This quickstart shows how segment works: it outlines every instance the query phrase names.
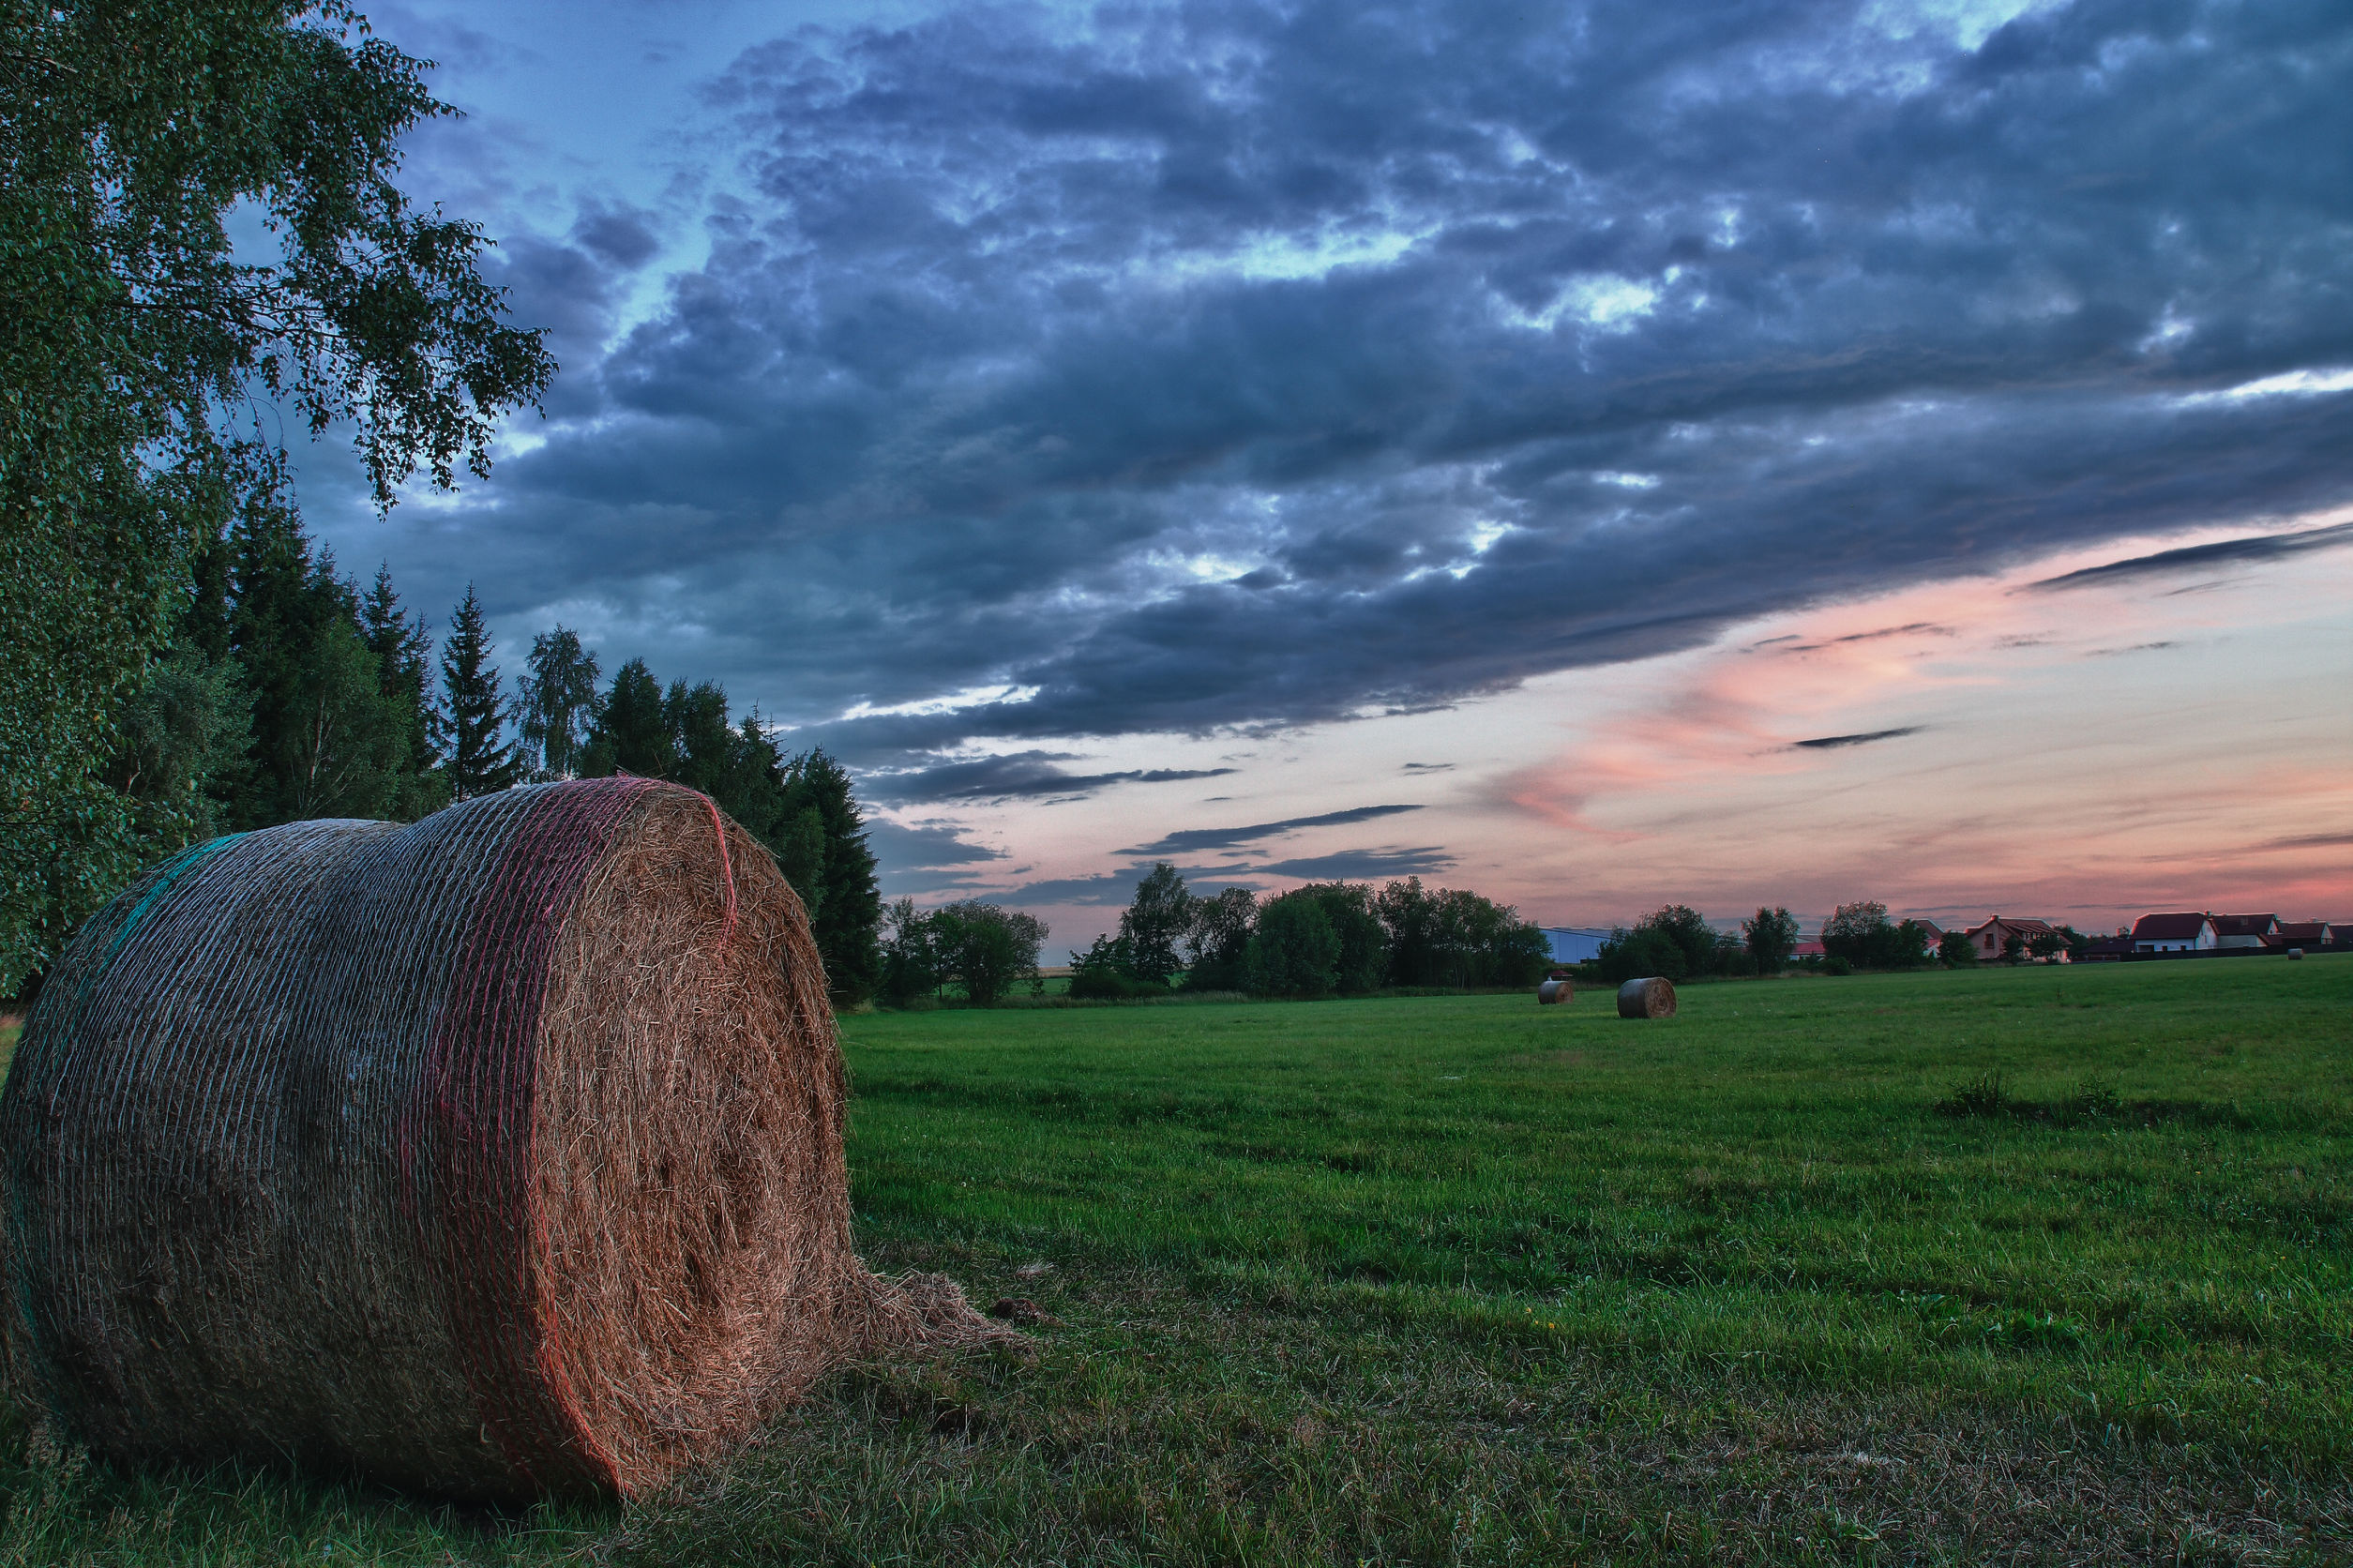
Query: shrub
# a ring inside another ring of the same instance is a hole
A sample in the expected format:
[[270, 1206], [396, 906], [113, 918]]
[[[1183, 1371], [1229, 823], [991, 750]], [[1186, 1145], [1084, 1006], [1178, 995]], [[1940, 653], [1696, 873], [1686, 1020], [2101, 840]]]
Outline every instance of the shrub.
[[1278, 898], [1312, 898], [1321, 910], [1338, 945], [1330, 989], [1345, 994], [1365, 994], [1380, 988], [1389, 967], [1387, 932], [1375, 912], [1371, 889], [1363, 883], [1310, 883]]
[[1303, 889], [1270, 900], [1261, 910], [1246, 951], [1246, 988], [1255, 995], [1298, 997], [1330, 995], [1338, 988], [1343, 944], [1321, 902], [1309, 889]]
[[1774, 973], [1786, 966], [1795, 947], [1799, 928], [1797, 920], [1785, 907], [1759, 908], [1753, 918], [1742, 924], [1746, 951], [1757, 973]]
[[1165, 984], [1136, 973], [1132, 943], [1127, 937], [1098, 936], [1085, 954], [1072, 953], [1074, 971], [1067, 994], [1078, 1000], [1123, 1000], [1168, 993]]
[[1389, 882], [1372, 904], [1387, 936], [1389, 985], [1403, 988], [1465, 988], [1489, 986], [1521, 986], [1534, 983], [1552, 967], [1549, 946], [1539, 927], [1519, 918], [1516, 911], [1471, 892], [1452, 889], [1425, 890], [1417, 877]]
[[1242, 992], [1246, 989], [1247, 977], [1246, 963], [1242, 957], [1229, 960], [1210, 960], [1198, 963], [1186, 972], [1179, 988], [1189, 993], [1216, 992]]
[[1884, 904], [1872, 900], [1839, 905], [1824, 927], [1821, 941], [1828, 956], [1844, 959], [1851, 966], [1890, 969], [1916, 967], [1929, 960], [1925, 930], [1914, 920], [1890, 923]]
[[910, 899], [900, 899], [884, 912], [887, 935], [881, 948], [882, 1000], [902, 1007], [931, 997], [950, 979], [960, 981], [970, 1000], [981, 1005], [992, 1004], [1023, 978], [1037, 988], [1037, 956], [1048, 928], [1032, 915], [979, 900], [961, 901], [919, 913]]
[[1630, 929], [1621, 927], [1605, 942], [1595, 961], [1604, 983], [1613, 985], [1637, 977], [1660, 976], [1678, 983], [1700, 975], [1726, 972], [1739, 944], [1716, 933], [1697, 911], [1682, 905], [1664, 906]]
[[1940, 1114], [1953, 1117], [1989, 1117], [2002, 1115], [2009, 1108], [2010, 1099], [1999, 1073], [1994, 1072], [1955, 1087], [1947, 1097], [1935, 1103], [1934, 1109]]
[[1066, 995], [1075, 1000], [1094, 1000], [1116, 1001], [1168, 994], [1168, 987], [1105, 968], [1075, 970]]
[[1018, 980], [1036, 980], [1038, 950], [1048, 928], [1033, 915], [975, 899], [944, 905], [930, 914], [933, 945], [946, 973], [961, 981], [969, 1000], [983, 1006], [995, 1003]]

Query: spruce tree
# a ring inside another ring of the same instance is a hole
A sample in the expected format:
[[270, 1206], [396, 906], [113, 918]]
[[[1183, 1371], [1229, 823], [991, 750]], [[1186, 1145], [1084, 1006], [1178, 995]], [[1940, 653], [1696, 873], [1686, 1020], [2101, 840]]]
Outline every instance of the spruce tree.
[[393, 812], [395, 820], [413, 821], [448, 803], [448, 786], [441, 772], [443, 721], [430, 693], [430, 639], [421, 617], [412, 617], [400, 605], [386, 565], [381, 565], [373, 584], [360, 603], [360, 626], [365, 642], [379, 663], [379, 690], [393, 711], [404, 743], [400, 781]]
[[723, 807], [766, 846], [814, 923], [822, 907], [825, 835], [823, 820], [816, 807], [798, 797], [789, 786], [789, 766], [756, 710], [743, 719], [734, 733], [734, 758], [726, 793], [716, 796]]
[[729, 722], [727, 696], [722, 686], [705, 681], [690, 688], [682, 681], [672, 683], [663, 701], [663, 716], [674, 760], [667, 777], [708, 794], [726, 807], [742, 803], [731, 801], [736, 735]]
[[381, 669], [362, 632], [359, 603], [350, 585], [338, 579], [331, 554], [315, 554], [292, 509], [266, 502], [247, 509], [233, 533], [231, 642], [250, 703], [250, 762], [232, 787], [219, 792], [223, 825], [247, 829], [323, 816], [385, 817], [399, 810], [411, 760], [398, 703], [385, 698]]
[[501, 692], [500, 674], [489, 659], [489, 641], [477, 596], [471, 584], [454, 614], [441, 657], [449, 748], [444, 770], [453, 799], [460, 801], [510, 788], [519, 780], [522, 770], [514, 746], [504, 738], [509, 711]]
[[584, 749], [581, 771], [586, 776], [600, 776], [624, 772], [641, 776], [669, 778], [676, 771], [676, 748], [665, 712], [662, 689], [642, 659], [631, 659], [618, 670], [591, 728], [588, 746]]
[[863, 819], [846, 770], [820, 748], [796, 756], [786, 772], [787, 821], [812, 810], [822, 832], [822, 852], [815, 880], [820, 893], [812, 911], [813, 932], [826, 969], [829, 988], [837, 1002], [853, 1004], [872, 995], [882, 965], [877, 933], [882, 913], [874, 856], [867, 843]]

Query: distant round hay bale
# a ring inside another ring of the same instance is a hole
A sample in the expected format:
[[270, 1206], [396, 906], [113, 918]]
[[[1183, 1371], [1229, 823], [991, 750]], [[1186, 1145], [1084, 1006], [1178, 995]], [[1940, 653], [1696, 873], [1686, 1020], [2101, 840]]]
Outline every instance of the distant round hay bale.
[[1564, 1004], [1573, 1000], [1573, 981], [1564, 977], [1546, 980], [1540, 983], [1537, 991], [1537, 998], [1541, 1005]]
[[1629, 979], [1620, 987], [1617, 993], [1618, 1015], [1623, 1018], [1660, 1018], [1675, 1017], [1677, 1009], [1676, 994], [1671, 982], [1662, 977]]
[[2303, 957], [2303, 950], [2300, 947], [2292, 947], [2287, 950], [2287, 957], [2292, 960], [2300, 960]]
[[821, 965], [801, 905], [762, 848], [693, 791], [629, 777], [525, 788], [467, 801], [413, 825], [311, 821], [194, 846], [88, 923], [46, 983], [0, 1100], [10, 1384], [98, 1451], [127, 1463], [277, 1458], [462, 1499], [641, 1492], [729, 1447], [839, 1357], [891, 1342], [1003, 1339], [943, 1280], [879, 1281], [853, 1256], [841, 1138], [846, 1087]]

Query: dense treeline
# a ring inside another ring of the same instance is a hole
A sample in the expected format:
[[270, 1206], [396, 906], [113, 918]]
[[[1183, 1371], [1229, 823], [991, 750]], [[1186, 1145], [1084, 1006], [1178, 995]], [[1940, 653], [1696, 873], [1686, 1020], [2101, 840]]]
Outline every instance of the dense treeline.
[[[1789, 967], [1799, 932], [1798, 921], [1786, 907], [1759, 908], [1736, 934], [1717, 931], [1693, 908], [1677, 904], [1664, 906], [1629, 927], [1617, 927], [1592, 962], [1599, 978], [1612, 985], [1638, 976], [1659, 975], [1679, 982], [1703, 977], [1772, 974]], [[1839, 971], [1863, 967], [1890, 969], [1914, 967], [1932, 961], [1925, 929], [1910, 919], [1892, 923], [1882, 903], [1865, 901], [1839, 906], [1823, 928], [1821, 939], [1829, 965]]]
[[412, 821], [450, 803], [530, 781], [627, 773], [682, 783], [703, 792], [770, 849], [806, 906], [837, 1000], [863, 1001], [880, 978], [880, 899], [862, 813], [844, 768], [820, 750], [787, 757], [753, 713], [732, 720], [725, 689], [714, 683], [660, 685], [641, 660], [629, 661], [600, 692], [597, 658], [566, 627], [537, 637], [515, 696], [508, 697], [481, 607], [471, 587], [454, 611], [437, 654], [425, 622], [403, 606], [386, 569], [364, 591], [307, 538], [291, 509], [254, 507], [198, 550], [168, 648], [137, 695], [103, 777], [140, 808], [152, 859], [202, 837], [325, 816]]
[[[1667, 904], [1629, 927], [1618, 927], [1591, 963], [1597, 977], [1613, 985], [1637, 976], [1660, 975], [1679, 982], [1698, 977], [1772, 974], [1789, 967], [1800, 927], [1787, 908], [1759, 908], [1736, 935], [1714, 930], [1695, 909]], [[1940, 963], [1950, 968], [1977, 964], [1979, 953], [1959, 931], [1944, 932], [1932, 946], [1928, 927], [1912, 919], [1891, 920], [1884, 902], [1863, 900], [1838, 905], [1821, 928], [1822, 954], [1806, 964], [1841, 974], [1856, 969], [1902, 970]], [[2080, 951], [2089, 939], [2070, 927], [2063, 926], [2028, 941], [2013, 935], [2004, 945], [2003, 959], [2014, 962]]]
[[1114, 998], [1162, 993], [1180, 977], [1185, 989], [1296, 998], [1363, 994], [1385, 988], [1464, 988], [1530, 985], [1550, 967], [1549, 948], [1541, 931], [1512, 910], [1468, 891], [1425, 888], [1418, 877], [1391, 882], [1381, 889], [1348, 882], [1315, 883], [1262, 898], [1235, 887], [1204, 897], [1191, 895], [1174, 867], [1161, 862], [1142, 880], [1114, 935], [1101, 934], [1084, 953], [1073, 952], [1072, 996]]

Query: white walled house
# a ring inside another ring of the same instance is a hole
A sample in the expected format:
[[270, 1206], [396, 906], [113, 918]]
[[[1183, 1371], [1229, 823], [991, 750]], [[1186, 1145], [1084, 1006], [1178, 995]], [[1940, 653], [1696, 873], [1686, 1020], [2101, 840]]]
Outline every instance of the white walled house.
[[2132, 936], [2134, 950], [2138, 953], [2195, 952], [2214, 950], [2220, 942], [2212, 919], [2204, 913], [2173, 912], [2144, 915], [2136, 922]]
[[2275, 914], [2213, 915], [2218, 946], [2225, 949], [2265, 947], [2276, 943], [2282, 927]]

